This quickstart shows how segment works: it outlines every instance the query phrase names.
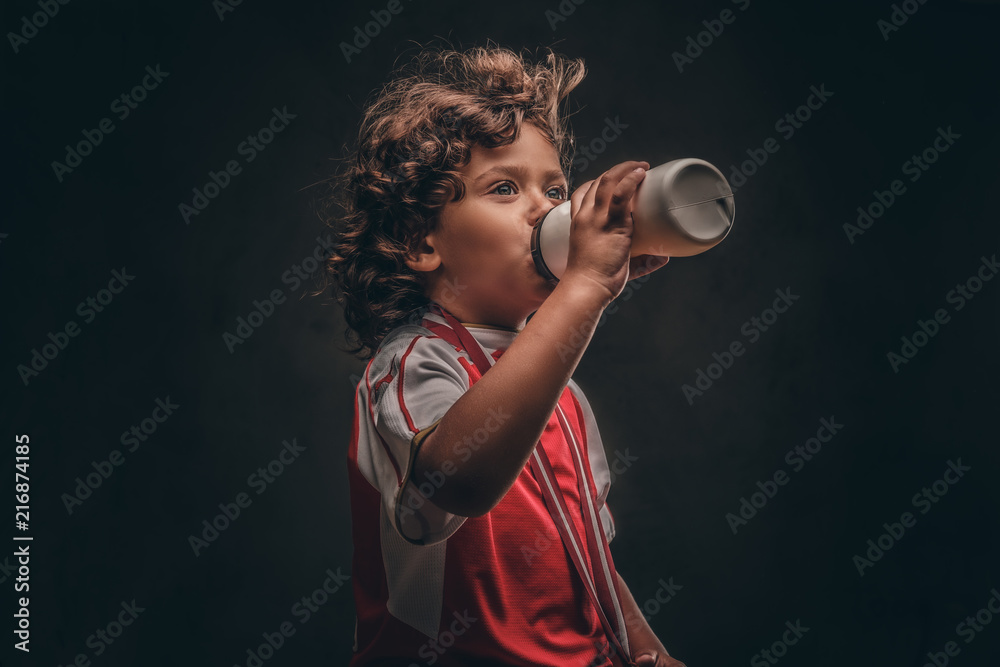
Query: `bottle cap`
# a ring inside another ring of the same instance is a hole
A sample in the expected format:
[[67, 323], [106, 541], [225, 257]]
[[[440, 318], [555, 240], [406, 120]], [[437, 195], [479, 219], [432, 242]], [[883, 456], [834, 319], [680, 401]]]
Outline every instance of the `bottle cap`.
[[734, 195], [730, 186], [720, 171], [710, 163], [696, 158], [683, 158], [666, 163], [648, 171], [633, 201], [633, 255], [640, 254], [687, 256], [701, 253], [719, 243], [730, 232], [735, 216]]

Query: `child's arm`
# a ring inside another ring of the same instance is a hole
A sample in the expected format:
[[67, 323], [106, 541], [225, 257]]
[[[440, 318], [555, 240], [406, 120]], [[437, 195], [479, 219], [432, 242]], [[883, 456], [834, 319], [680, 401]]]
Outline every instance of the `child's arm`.
[[620, 573], [616, 573], [619, 587], [632, 658], [638, 667], [685, 667], [684, 663], [680, 662], [669, 656], [668, 652], [652, 630], [638, 606]]
[[[649, 164], [644, 162], [626, 162], [609, 169], [585, 193], [574, 192], [569, 261], [562, 279], [492, 369], [449, 408], [436, 428], [423, 441], [413, 463], [412, 479], [424, 479], [424, 473], [442, 470], [447, 461], [457, 468], [434, 493], [432, 503], [456, 515], [474, 517], [486, 514], [505, 496], [525, 465], [594, 332], [601, 313], [622, 290], [629, 275], [629, 257], [632, 229], [630, 201]], [[456, 455], [456, 446], [473, 438], [479, 428], [479, 440], [472, 439], [474, 455], [463, 463]], [[492, 433], [485, 427], [491, 407], [508, 416]]]

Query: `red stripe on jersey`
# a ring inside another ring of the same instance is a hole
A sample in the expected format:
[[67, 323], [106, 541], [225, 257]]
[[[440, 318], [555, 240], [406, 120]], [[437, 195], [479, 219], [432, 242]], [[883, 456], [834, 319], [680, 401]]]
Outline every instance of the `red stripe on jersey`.
[[360, 385], [360, 381], [355, 394], [355, 405], [351, 439], [349, 444], [348, 455], [348, 462], [357, 465], [357, 459], [360, 417], [357, 405], [359, 399]]
[[[460, 364], [465, 370], [470, 379], [470, 386], [471, 384], [472, 372], [474, 368], [470, 362], [464, 357], [459, 357], [458, 360]], [[478, 378], [478, 371], [476, 371], [476, 375]]]
[[410, 353], [415, 345], [421, 338], [417, 336], [409, 345], [402, 357], [400, 363], [400, 367], [398, 379], [398, 398], [401, 409], [406, 419], [407, 424], [411, 431], [415, 434], [419, 433], [419, 429], [414, 424], [410, 414], [405, 405], [404, 398], [404, 365], [407, 357]]
[[439, 323], [425, 319], [421, 325], [436, 333], [436, 338], [441, 338], [453, 346], [457, 351], [462, 352], [461, 344], [453, 330]]
[[[449, 343], [458, 352], [464, 352], [459, 340], [452, 329], [431, 320], [424, 319], [422, 326], [438, 334], [432, 337], [441, 339]], [[465, 356], [457, 356], [458, 361], [467, 374], [470, 388], [473, 381], [473, 374], [478, 379], [479, 375], [478, 371], [473, 372], [474, 366], [467, 360]]]
[[382, 384], [390, 382], [393, 378], [393, 373], [392, 375], [391, 369], [384, 377], [377, 381], [375, 385], [372, 389], [372, 391], [377, 392], [379, 388]]

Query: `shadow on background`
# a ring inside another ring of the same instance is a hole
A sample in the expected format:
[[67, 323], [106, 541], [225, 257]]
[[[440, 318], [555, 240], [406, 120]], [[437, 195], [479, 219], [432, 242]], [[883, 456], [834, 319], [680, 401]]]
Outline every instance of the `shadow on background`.
[[[598, 331], [575, 376], [594, 406], [609, 454], [636, 458], [617, 476], [609, 501], [617, 521], [615, 563], [667, 649], [690, 665], [771, 664], [787, 651], [788, 663], [922, 665], [954, 641], [962, 667], [995, 665], [1000, 655], [1000, 627], [959, 625], [985, 607], [998, 578], [996, 385], [999, 281], [991, 281], [1000, 244], [993, 197], [998, 187], [997, 6], [939, 1], [892, 3], [785, 5], [744, 0], [703, 3], [410, 3], [360, 46], [347, 47], [384, 4], [220, 2], [158, 4], [71, 2], [30, 30], [40, 3], [21, 1], [3, 7], [7, 210], [0, 227], [6, 381], [2, 415], [11, 468], [18, 434], [30, 435], [30, 528], [13, 535], [30, 535], [30, 656], [13, 650], [16, 558], [0, 556], [6, 664], [153, 665], [243, 665], [285, 622], [293, 630], [265, 665], [347, 664], [354, 631], [346, 461], [355, 378], [364, 365], [342, 352], [344, 322], [335, 303], [312, 296], [328, 233], [314, 212], [321, 188], [356, 135], [363, 100], [419, 45], [441, 35], [464, 47], [492, 41], [513, 48], [547, 46], [586, 60], [590, 75], [571, 97], [579, 146], [574, 182], [589, 180], [623, 159], [706, 158], [737, 184], [737, 223], [726, 241], [705, 255], [679, 260], [626, 294]], [[787, 623], [809, 628], [794, 645], [779, 648]], [[663, 581], [681, 588], [661, 605]]]

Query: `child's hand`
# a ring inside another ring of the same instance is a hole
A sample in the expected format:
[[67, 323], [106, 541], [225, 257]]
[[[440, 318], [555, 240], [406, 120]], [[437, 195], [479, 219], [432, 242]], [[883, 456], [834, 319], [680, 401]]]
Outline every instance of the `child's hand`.
[[635, 279], [661, 268], [669, 262], [670, 256], [665, 256], [644, 254], [632, 257], [629, 264], [629, 280]]
[[671, 657], [656, 651], [640, 654], [635, 660], [636, 667], [686, 667], [685, 664]]
[[661, 266], [667, 262], [648, 262], [638, 256], [629, 262], [632, 234], [632, 198], [648, 167], [649, 162], [629, 161], [614, 166], [595, 180], [584, 183], [571, 195], [571, 228], [568, 263], [562, 281], [584, 280], [607, 292], [606, 304], [617, 297], [623, 289], [631, 271], [641, 275]]

